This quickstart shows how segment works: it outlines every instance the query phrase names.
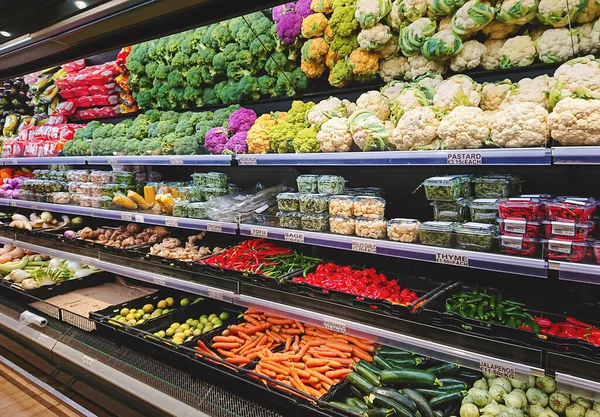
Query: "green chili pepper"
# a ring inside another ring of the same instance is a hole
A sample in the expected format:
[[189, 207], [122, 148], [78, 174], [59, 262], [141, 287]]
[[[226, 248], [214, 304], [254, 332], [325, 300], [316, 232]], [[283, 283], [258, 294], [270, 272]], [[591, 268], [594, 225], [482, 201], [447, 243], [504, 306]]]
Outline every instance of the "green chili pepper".
[[490, 307], [493, 311], [496, 307], [496, 294], [493, 294], [490, 299]]
[[517, 323], [514, 317], [510, 317], [510, 318], [507, 323], [508, 328], [509, 327], [513, 327], [514, 328], [518, 327]]
[[[501, 305], [497, 305], [496, 309], [496, 313], [498, 320], [502, 322], [503, 321], [504, 313], [504, 309], [503, 305], [499, 304]], [[500, 295], [499, 296], [500, 298]]]

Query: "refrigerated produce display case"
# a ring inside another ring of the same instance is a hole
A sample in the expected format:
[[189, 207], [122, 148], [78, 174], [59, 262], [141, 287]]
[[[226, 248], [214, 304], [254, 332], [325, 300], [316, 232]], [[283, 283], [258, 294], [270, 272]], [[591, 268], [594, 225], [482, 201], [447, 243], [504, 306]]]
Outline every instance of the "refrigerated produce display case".
[[[115, 1], [44, 4], [55, 13], [16, 28], [0, 20], [0, 140], [0, 354], [42, 378], [61, 393], [105, 416], [490, 417], [600, 417], [600, 241], [597, 182], [600, 150], [600, 3], [590, 0], [575, 2], [528, 1], [303, 0], [282, 4], [255, 2], [226, 8], [215, 2]], [[12, 25], [27, 13], [0, 8]]]

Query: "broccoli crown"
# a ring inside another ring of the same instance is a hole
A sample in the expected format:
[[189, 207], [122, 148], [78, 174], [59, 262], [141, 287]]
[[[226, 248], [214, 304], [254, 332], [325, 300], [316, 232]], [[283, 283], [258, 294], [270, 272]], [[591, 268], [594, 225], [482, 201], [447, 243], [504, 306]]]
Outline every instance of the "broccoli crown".
[[169, 133], [161, 138], [160, 140], [161, 144], [161, 153], [164, 155], [174, 154], [173, 153], [175, 141], [178, 137], [173, 133]]
[[172, 70], [169, 74], [167, 78], [168, 83], [170, 88], [180, 87], [184, 85], [185, 85], [185, 81], [183, 75], [180, 71], [176, 70]]
[[278, 96], [283, 97], [290, 97], [296, 95], [296, 91], [292, 82], [292, 74], [289, 72], [281, 72], [277, 78], [275, 89]]
[[264, 59], [268, 58], [275, 48], [276, 47], [276, 43], [275, 39], [267, 35], [262, 34], [252, 40], [249, 45], [249, 52], [256, 58], [261, 57]]
[[154, 78], [155, 76], [156, 71], [158, 68], [159, 64], [155, 61], [149, 61], [145, 66], [145, 71], [146, 75], [150, 78]]
[[218, 126], [211, 120], [207, 120], [205, 121], [201, 121], [196, 124], [195, 129], [195, 137], [199, 145], [203, 145], [205, 140], [206, 133], [212, 128]]
[[204, 105], [209, 106], [213, 106], [217, 105], [221, 102], [220, 101], [214, 89], [209, 87], [204, 89], [202, 98]]
[[92, 134], [92, 139], [98, 139], [107, 138], [111, 136], [113, 129], [113, 125], [111, 124], [103, 124], [94, 130]]
[[207, 85], [213, 85], [215, 81], [217, 73], [216, 72], [212, 67], [208, 66], [204, 66], [200, 68], [200, 72], [202, 80], [203, 83]]
[[231, 42], [235, 42], [233, 37], [227, 21], [224, 21], [217, 24], [217, 26], [213, 29], [212, 34], [213, 39], [214, 39], [219, 47], [223, 48]]
[[180, 51], [176, 53], [171, 62], [173, 66], [181, 68], [185, 68], [189, 65], [190, 57], [185, 53]]
[[286, 66], [287, 62], [287, 57], [283, 53], [279, 52], [274, 52], [271, 56], [267, 61], [265, 65], [265, 70], [268, 74], [272, 76], [276, 76], [281, 73], [282, 69]]
[[242, 96], [242, 92], [239, 85], [236, 81], [230, 80], [217, 92], [217, 94], [220, 100], [225, 104], [231, 104], [236, 103], [241, 101]]
[[175, 133], [178, 137], [186, 136], [190, 136], [194, 135], [195, 131], [195, 125], [193, 125], [190, 121], [190, 119], [184, 119], [182, 120], [180, 119], [176, 126]]
[[211, 48], [206, 47], [198, 50], [196, 54], [196, 63], [201, 66], [206, 65], [212, 65], [212, 63], [213, 59], [216, 54], [215, 50]]
[[177, 124], [177, 122], [173, 120], [168, 120], [170, 121], [160, 121], [156, 129], [158, 137], [162, 137], [174, 132], [176, 128]]
[[74, 139], [68, 141], [64, 144], [62, 152], [64, 156], [74, 156], [73, 152], [74, 148], [73, 148], [75, 141]]
[[195, 87], [199, 87], [201, 86], [203, 81], [202, 76], [202, 67], [196, 67], [198, 66], [190, 68], [187, 72], [186, 77], [188, 85], [189, 86]]
[[168, 77], [172, 70], [173, 69], [171, 65], [159, 65], [155, 73], [155, 78], [162, 80], [167, 80]]
[[139, 148], [140, 155], [148, 154], [149, 155], [161, 155], [161, 142], [159, 138], [148, 138], [141, 141]]
[[178, 107], [184, 100], [184, 97], [185, 89], [180, 87], [181, 88], [172, 88], [169, 90], [168, 97], [168, 103], [169, 101], [171, 107], [174, 108]]
[[203, 105], [202, 98], [202, 90], [198, 88], [189, 85], [184, 88], [183, 100], [187, 102], [191, 106], [201, 107]]
[[133, 138], [138, 139], [142, 139], [147, 137], [147, 130], [150, 123], [148, 119], [143, 115], [139, 115], [134, 121], [127, 131], [126, 137], [130, 139]]
[[125, 145], [124, 150], [124, 152], [128, 155], [140, 155], [140, 146], [142, 142], [136, 139], [129, 139]]
[[180, 116], [181, 115], [177, 112], [171, 110], [171, 111], [162, 112], [159, 121], [172, 121], [177, 122]]
[[240, 105], [232, 105], [227, 107], [216, 110], [213, 114], [213, 119], [215, 126], [220, 126], [227, 127], [227, 122], [230, 115], [241, 107]]
[[147, 131], [147, 135], [149, 138], [153, 138], [158, 136], [158, 129], [157, 129], [160, 122], [159, 121], [155, 121], [149, 125]]
[[261, 96], [276, 97], [277, 95], [275, 89], [277, 78], [267, 75], [262, 75], [264, 76], [259, 77], [257, 81], [259, 90]]
[[243, 97], [254, 100], [258, 100], [260, 98], [261, 94], [258, 84], [258, 80], [255, 76], [247, 75], [242, 77], [239, 82], [239, 86], [242, 92]]
[[151, 110], [147, 110], [144, 114], [147, 119], [152, 123], [157, 121], [160, 119], [160, 115], [161, 115], [160, 111], [155, 109], [149, 109]]
[[200, 146], [194, 136], [180, 136], [175, 139], [173, 145], [173, 150], [176, 155], [193, 155], [198, 153]]

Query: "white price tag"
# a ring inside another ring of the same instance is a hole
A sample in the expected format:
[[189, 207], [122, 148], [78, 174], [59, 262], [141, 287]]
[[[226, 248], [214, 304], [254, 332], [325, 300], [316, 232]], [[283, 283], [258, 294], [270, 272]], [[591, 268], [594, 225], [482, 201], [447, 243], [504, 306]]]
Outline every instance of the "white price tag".
[[501, 245], [503, 248], [521, 250], [522, 248], [523, 239], [522, 237], [510, 236], [501, 236]]
[[304, 243], [304, 234], [301, 232], [287, 231], [285, 232], [284, 233], [284, 241], [296, 243]]
[[377, 252], [377, 247], [376, 243], [365, 242], [359, 241], [354, 241], [353, 239], [352, 244], [352, 250], [360, 252], [376, 254]]
[[160, 276], [153, 276], [152, 281], [153, 283], [157, 285], [164, 286], [166, 285], [166, 280], [164, 277]]
[[511, 233], [522, 234], [526, 233], [526, 221], [522, 220], [504, 220], [504, 231]]
[[222, 225], [218, 224], [213, 224], [209, 223], [208, 225], [207, 223], [207, 231], [210, 232], [222, 233], [223, 232]]
[[169, 160], [170, 165], [183, 165], [184, 163], [183, 158], [179, 157], [171, 157]]
[[209, 290], [208, 293], [208, 297], [211, 298], [219, 300], [223, 300], [224, 298], [223, 292], [218, 290]]
[[269, 205], [267, 204], [265, 204], [256, 209], [254, 211], [259, 214], [263, 212], [269, 208]]
[[324, 320], [323, 323], [323, 327], [328, 330], [343, 334], [347, 333], [346, 332], [346, 325], [342, 323], [332, 320]]
[[113, 165], [117, 164], [118, 162], [116, 158], [107, 158], [107, 163]]
[[482, 165], [482, 154], [479, 152], [470, 152], [466, 153], [460, 152], [449, 152], [447, 156], [447, 165]]
[[571, 237], [575, 236], [575, 229], [576, 227], [574, 223], [558, 222], [551, 222], [551, 233], [554, 235], [564, 236]]
[[238, 160], [239, 165], [257, 165], [257, 158], [254, 156], [241, 156]]
[[580, 201], [576, 199], [568, 199], [564, 201], [564, 202], [568, 204], [572, 204], [576, 205], [583, 206], [587, 204], [587, 201]]
[[468, 267], [469, 265], [468, 256], [464, 255], [459, 255], [443, 253], [436, 253], [436, 262], [438, 263], [450, 265]]
[[96, 359], [90, 357], [86, 355], [83, 355], [82, 360], [82, 365], [88, 367], [88, 368], [92, 368], [93, 367], [96, 360]]
[[178, 221], [177, 219], [165, 219], [165, 226], [170, 227], [177, 227], [179, 226]]
[[133, 215], [130, 213], [124, 213], [124, 212], [120, 214], [121, 221], [122, 220], [127, 221], [133, 221]]
[[480, 366], [479, 368], [481, 372], [494, 374], [494, 375], [511, 379], [514, 379], [516, 375], [516, 369], [511, 367], [501, 365], [493, 362], [481, 359], [480, 362]]
[[143, 215], [139, 215], [137, 214], [133, 217], [135, 218], [135, 222], [142, 223], [144, 223], [144, 217]]
[[570, 254], [571, 252], [572, 242], [570, 241], [548, 240], [548, 250], [561, 253]]
[[261, 238], [268, 238], [268, 234], [267, 230], [258, 228], [251, 228], [250, 231], [250, 235], [254, 237]]
[[55, 340], [52, 338], [42, 333], [40, 333], [38, 337], [38, 342], [43, 346], [49, 349], [50, 349], [54, 346]]

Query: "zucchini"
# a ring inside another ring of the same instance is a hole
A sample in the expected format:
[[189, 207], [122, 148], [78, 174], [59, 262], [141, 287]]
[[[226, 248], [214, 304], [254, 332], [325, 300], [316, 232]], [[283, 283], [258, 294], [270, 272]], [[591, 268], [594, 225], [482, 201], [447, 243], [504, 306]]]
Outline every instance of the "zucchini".
[[362, 361], [358, 362], [364, 367], [369, 370], [376, 375], [377, 375], [378, 377], [382, 370], [377, 367], [372, 363], [360, 360]]
[[442, 381], [443, 385], [442, 387], [436, 388], [440, 391], [447, 392], [454, 391], [467, 390], [467, 384], [465, 383], [447, 383]]
[[393, 369], [393, 366], [385, 360], [385, 359], [378, 355], [376, 355], [372, 358], [374, 363], [379, 369], [384, 370], [389, 370]]
[[462, 367], [457, 377], [462, 379], [471, 383], [477, 380], [482, 378], [483, 376], [481, 372], [468, 369]]
[[356, 398], [363, 398], [365, 394], [353, 385], [350, 385], [350, 394]]
[[376, 394], [385, 396], [397, 402], [408, 410], [414, 413], [417, 411], [417, 407], [413, 400], [398, 391], [391, 388], [384, 388], [376, 387], [371, 390], [370, 394], [371, 392]]
[[464, 387], [460, 389], [466, 389], [468, 388], [468, 384], [462, 380], [457, 378], [440, 378], [440, 382], [441, 381], [443, 385], [442, 387], [445, 388], [450, 385], [459, 386]]
[[460, 371], [460, 367], [454, 364], [450, 363], [447, 363], [439, 365], [427, 369], [427, 371], [432, 373], [438, 377], [456, 375]]
[[347, 375], [347, 377], [348, 381], [354, 386], [364, 393], [365, 394], [369, 394], [370, 390], [375, 386], [370, 383], [364, 378], [356, 372], [352, 372]]
[[394, 358], [397, 359], [402, 359], [414, 357], [413, 353], [406, 351], [393, 348], [385, 346], [381, 346], [377, 352], [377, 354], [386, 358], [386, 359], [390, 359]]
[[355, 363], [353, 367], [355, 372], [356, 372], [371, 384], [377, 386], [381, 386], [381, 382], [379, 380], [378, 375], [377, 375], [369, 370], [368, 368], [364, 366], [363, 361], [359, 361], [361, 362]]
[[439, 408], [447, 405], [455, 401], [460, 401], [466, 395], [466, 391], [455, 391], [453, 392], [446, 393], [433, 398], [429, 402], [432, 408]]
[[434, 417], [432, 408], [431, 407], [426, 399], [422, 394], [415, 390], [409, 389], [403, 389], [402, 393], [411, 399], [415, 403], [418, 410], [422, 417]]
[[412, 357], [414, 358], [404, 359], [387, 359], [387, 363], [391, 365], [394, 368], [416, 368], [421, 362], [420, 358], [416, 357]]
[[434, 417], [443, 417], [443, 412], [439, 410], [434, 410], [433, 413], [434, 413]]
[[393, 409], [379, 408], [373, 408], [366, 411], [366, 413], [367, 417], [387, 417], [395, 414], [395, 412]]
[[381, 381], [388, 384], [409, 384], [416, 387], [433, 387], [442, 385], [441, 381], [433, 374], [426, 371], [415, 369], [402, 369], [398, 370], [385, 370], [381, 372], [380, 377]]
[[444, 391], [439, 388], [416, 388], [415, 390], [421, 394], [421, 395], [427, 399], [431, 399], [442, 394], [447, 393], [447, 391]]
[[400, 404], [387, 396], [381, 395], [375, 393], [371, 393], [367, 398], [368, 402], [372, 404], [377, 407], [381, 407], [394, 410], [395, 413], [394, 416], [399, 417], [415, 417], [410, 411]]
[[360, 408], [364, 411], [366, 411], [370, 408], [364, 402], [356, 398], [350, 397], [348, 398], [347, 398], [345, 402], [347, 405], [355, 407]]
[[354, 407], [344, 403], [338, 402], [329, 402], [329, 404], [337, 407], [341, 408], [348, 413], [353, 416], [358, 416], [362, 417], [365, 415], [362, 409], [358, 408], [359, 407]]

